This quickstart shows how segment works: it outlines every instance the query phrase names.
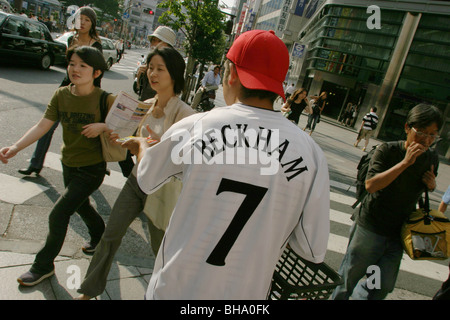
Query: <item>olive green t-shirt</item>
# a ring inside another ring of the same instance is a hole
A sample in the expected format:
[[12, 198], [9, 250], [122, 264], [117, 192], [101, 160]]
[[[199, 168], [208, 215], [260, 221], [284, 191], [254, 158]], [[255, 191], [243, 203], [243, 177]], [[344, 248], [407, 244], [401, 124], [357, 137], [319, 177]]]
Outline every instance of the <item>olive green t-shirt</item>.
[[[93, 138], [88, 138], [81, 134], [85, 125], [101, 121], [100, 104], [100, 100], [102, 89], [95, 87], [92, 93], [86, 96], [78, 96], [71, 93], [72, 83], [68, 86], [59, 88], [54, 94], [44, 114], [44, 118], [54, 121], [60, 121], [63, 132], [63, 143], [61, 147], [62, 161], [66, 166], [75, 167], [94, 165], [103, 161], [102, 150], [102, 146], [99, 137]], [[115, 96], [109, 95], [107, 104], [109, 109], [114, 101]]]

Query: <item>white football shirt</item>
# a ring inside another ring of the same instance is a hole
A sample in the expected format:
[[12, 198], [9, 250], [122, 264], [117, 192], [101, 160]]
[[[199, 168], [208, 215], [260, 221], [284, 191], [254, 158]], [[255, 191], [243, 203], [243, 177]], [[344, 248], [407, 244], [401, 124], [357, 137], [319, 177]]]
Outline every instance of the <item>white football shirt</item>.
[[161, 142], [147, 150], [138, 167], [138, 181], [142, 190], [147, 193], [154, 192], [172, 176], [179, 175], [183, 181], [183, 187], [155, 262], [154, 269], [146, 295], [146, 299], [266, 299], [275, 267], [282, 251], [288, 242], [294, 251], [307, 260], [317, 263], [324, 261], [329, 233], [329, 174], [325, 156], [317, 144], [305, 133], [278, 112], [239, 104], [226, 107], [216, 108], [209, 112], [196, 114], [186, 118], [173, 125], [161, 138]]

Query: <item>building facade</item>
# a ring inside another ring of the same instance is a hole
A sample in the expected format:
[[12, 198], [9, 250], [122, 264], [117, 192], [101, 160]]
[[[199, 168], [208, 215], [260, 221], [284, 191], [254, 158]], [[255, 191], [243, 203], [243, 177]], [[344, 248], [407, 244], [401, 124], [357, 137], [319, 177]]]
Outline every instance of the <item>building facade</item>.
[[[29, 13], [33, 13], [37, 17], [47, 18], [51, 18], [60, 17], [61, 12], [63, 5], [57, 0], [24, 0], [22, 4], [22, 8]], [[13, 9], [14, 7], [14, 0], [7, 0], [10, 4]]]

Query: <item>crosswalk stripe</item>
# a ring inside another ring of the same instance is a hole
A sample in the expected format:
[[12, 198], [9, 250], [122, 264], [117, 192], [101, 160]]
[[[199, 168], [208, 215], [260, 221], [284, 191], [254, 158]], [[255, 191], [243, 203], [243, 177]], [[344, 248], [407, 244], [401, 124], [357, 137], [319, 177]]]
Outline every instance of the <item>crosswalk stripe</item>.
[[[118, 189], [122, 189], [125, 182], [126, 182], [126, 178], [119, 172], [112, 170], [110, 176], [105, 176], [105, 178], [103, 182], [103, 185], [107, 185]], [[52, 169], [58, 171], [62, 171], [61, 163], [60, 159], [60, 155], [52, 152], [48, 152], [45, 159], [44, 166]]]
[[29, 181], [4, 174], [0, 173], [0, 200], [6, 202], [14, 204], [21, 204], [35, 196], [45, 191], [50, 188]]
[[330, 209], [330, 220], [342, 224], [350, 226], [353, 224], [353, 221], [350, 219], [351, 215], [343, 212], [332, 209]]
[[337, 202], [351, 206], [352, 205], [353, 205], [356, 200], [354, 197], [352, 197], [340, 194], [330, 191], [330, 200], [336, 202]]
[[330, 182], [330, 186], [333, 187], [347, 191], [356, 192], [356, 187], [354, 185], [350, 185], [350, 187], [348, 184], [336, 181], [331, 180]]

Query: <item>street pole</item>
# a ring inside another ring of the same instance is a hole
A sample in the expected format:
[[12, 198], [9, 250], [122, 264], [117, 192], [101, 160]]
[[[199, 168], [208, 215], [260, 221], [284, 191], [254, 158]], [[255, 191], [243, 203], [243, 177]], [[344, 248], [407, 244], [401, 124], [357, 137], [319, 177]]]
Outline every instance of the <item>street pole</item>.
[[125, 21], [126, 20], [128, 23], [128, 18], [126, 19], [124, 20], [124, 14], [134, 6], [132, 5], [129, 6], [124, 10], [121, 18], [122, 22], [120, 31], [119, 35], [119, 39], [122, 39], [123, 25], [124, 27]]

